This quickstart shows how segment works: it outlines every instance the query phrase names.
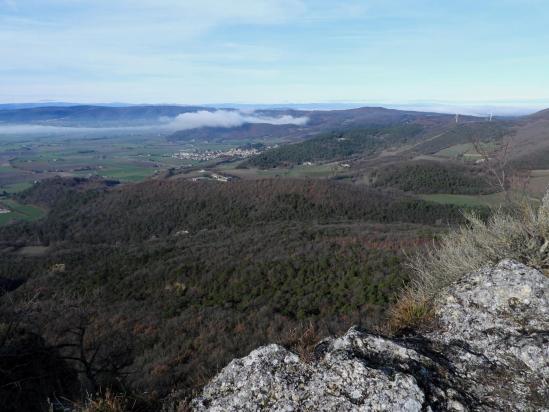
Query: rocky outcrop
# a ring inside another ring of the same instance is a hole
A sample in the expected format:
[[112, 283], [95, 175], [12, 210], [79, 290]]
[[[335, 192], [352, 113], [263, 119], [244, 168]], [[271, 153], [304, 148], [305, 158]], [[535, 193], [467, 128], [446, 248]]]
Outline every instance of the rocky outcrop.
[[241, 359], [235, 359], [204, 388], [202, 395], [193, 401], [193, 409], [200, 411], [434, 411], [496, 410], [529, 411], [549, 410], [549, 332], [548, 278], [538, 271], [507, 259], [496, 266], [467, 275], [445, 291], [435, 305], [436, 326], [429, 332], [391, 339], [352, 328], [343, 337], [327, 339], [316, 345], [314, 362], [304, 362], [295, 354], [276, 344], [260, 348]]

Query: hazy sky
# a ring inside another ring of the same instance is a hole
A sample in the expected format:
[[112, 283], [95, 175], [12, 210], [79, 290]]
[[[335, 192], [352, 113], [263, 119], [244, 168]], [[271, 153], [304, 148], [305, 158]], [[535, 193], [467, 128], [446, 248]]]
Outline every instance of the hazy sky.
[[516, 101], [549, 99], [549, 0], [537, 0], [220, 0], [0, 0], [0, 102], [50, 100], [101, 102], [172, 102], [176, 103], [378, 101], [404, 102], [418, 100], [481, 101]]

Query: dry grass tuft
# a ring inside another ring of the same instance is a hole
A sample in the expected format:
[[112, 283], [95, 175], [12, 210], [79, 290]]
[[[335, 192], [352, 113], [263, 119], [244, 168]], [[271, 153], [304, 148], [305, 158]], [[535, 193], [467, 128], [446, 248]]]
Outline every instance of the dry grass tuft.
[[288, 347], [297, 354], [303, 362], [310, 363], [314, 361], [314, 350], [320, 339], [319, 334], [315, 326], [311, 321], [308, 324], [292, 329], [283, 343], [284, 346]]
[[547, 273], [549, 269], [549, 190], [540, 204], [536, 205], [526, 201], [512, 210], [497, 209], [488, 220], [484, 221], [474, 214], [466, 214], [466, 224], [456, 230], [443, 235], [437, 244], [413, 257], [409, 265], [413, 272], [412, 281], [390, 313], [389, 325], [391, 330], [398, 331], [419, 326], [432, 318], [432, 302], [441, 291], [467, 273], [478, 270], [489, 265], [493, 265], [506, 258], [516, 260]]
[[434, 316], [432, 307], [426, 297], [414, 294], [407, 288], [402, 294], [397, 302], [389, 309], [389, 322], [380, 328], [380, 333], [392, 335], [411, 329], [414, 330], [425, 327], [434, 320]]
[[128, 401], [125, 396], [117, 394], [112, 393], [108, 388], [105, 393], [101, 395], [94, 398], [89, 398], [85, 404], [80, 407], [76, 407], [76, 411], [81, 412], [125, 412], [129, 410], [129, 406]]

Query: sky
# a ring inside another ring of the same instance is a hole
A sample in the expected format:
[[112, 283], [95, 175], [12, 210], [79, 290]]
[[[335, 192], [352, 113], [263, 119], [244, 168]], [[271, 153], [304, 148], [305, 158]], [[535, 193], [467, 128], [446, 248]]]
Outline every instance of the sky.
[[456, 102], [475, 104], [544, 104], [549, 102], [549, 0], [543, 0], [145, 0], [0, 0], [0, 102], [25, 102], [48, 101], [205, 104], [224, 103], [385, 102], [397, 103]]

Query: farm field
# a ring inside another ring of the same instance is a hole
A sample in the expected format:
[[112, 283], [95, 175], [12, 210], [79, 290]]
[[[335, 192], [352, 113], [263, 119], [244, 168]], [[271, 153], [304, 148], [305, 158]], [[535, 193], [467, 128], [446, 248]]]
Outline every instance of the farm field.
[[20, 192], [29, 188], [33, 186], [31, 182], [20, 182], [18, 183], [14, 183], [10, 184], [0, 185], [0, 192], [5, 192], [9, 194], [12, 194]]
[[494, 193], [496, 194], [482, 195], [471, 195], [449, 194], [436, 194], [418, 195], [421, 199], [441, 204], [451, 204], [459, 206], [468, 206], [472, 207], [477, 206], [485, 206], [492, 207], [497, 206], [503, 202], [505, 196], [501, 193]]
[[[482, 158], [482, 154], [479, 154], [472, 143], [465, 143], [463, 144], [457, 144], [441, 150], [435, 154], [435, 156], [455, 159], [461, 157], [465, 160], [473, 161]], [[492, 151], [496, 149], [496, 145], [493, 143], [487, 143], [482, 145], [488, 152]]]
[[182, 150], [188, 151], [199, 150], [222, 150], [235, 145], [214, 144], [187, 142], [172, 142], [167, 140], [165, 134], [146, 132], [139, 133], [105, 132], [99, 132], [88, 134], [74, 132], [52, 136], [0, 135], [0, 193], [14, 194], [30, 187], [34, 182], [59, 175], [65, 177], [77, 176], [81, 177], [100, 176], [125, 182], [136, 182], [144, 180], [163, 170], [198, 164], [196, 160], [185, 160], [174, 158], [173, 154]]
[[0, 226], [10, 223], [14, 221], [32, 221], [37, 220], [45, 216], [46, 212], [45, 210], [36, 206], [30, 205], [22, 205], [11, 199], [0, 199], [0, 208], [4, 209], [8, 209], [11, 211], [8, 213], [0, 213]]

